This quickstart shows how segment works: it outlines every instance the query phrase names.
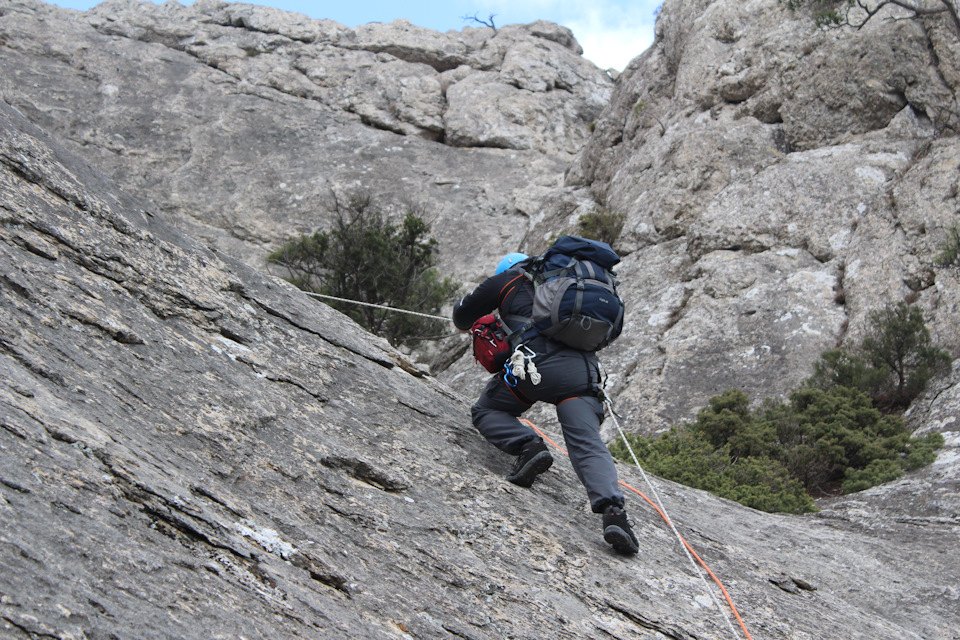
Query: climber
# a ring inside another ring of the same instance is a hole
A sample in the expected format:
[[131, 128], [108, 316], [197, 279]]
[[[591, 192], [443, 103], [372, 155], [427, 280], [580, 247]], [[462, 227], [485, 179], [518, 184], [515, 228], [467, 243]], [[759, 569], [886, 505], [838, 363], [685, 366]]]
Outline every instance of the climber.
[[[528, 367], [532, 375], [513, 376], [509, 365], [491, 378], [472, 409], [473, 424], [489, 443], [517, 459], [506, 479], [520, 487], [531, 487], [536, 477], [551, 468], [553, 459], [542, 438], [518, 418], [538, 400], [554, 404], [574, 470], [586, 490], [593, 513], [602, 514], [603, 537], [620, 554], [637, 554], [639, 545], [628, 522], [612, 456], [600, 437], [600, 426], [604, 412], [600, 394], [600, 372], [596, 352], [576, 349], [539, 335], [523, 340], [522, 351], [533, 366]], [[479, 318], [498, 309], [504, 324], [517, 323], [517, 318], [531, 318], [533, 309], [534, 285], [523, 269], [532, 262], [525, 254], [512, 253], [503, 257], [496, 267], [495, 273], [453, 306], [453, 320], [460, 332], [467, 332]]]

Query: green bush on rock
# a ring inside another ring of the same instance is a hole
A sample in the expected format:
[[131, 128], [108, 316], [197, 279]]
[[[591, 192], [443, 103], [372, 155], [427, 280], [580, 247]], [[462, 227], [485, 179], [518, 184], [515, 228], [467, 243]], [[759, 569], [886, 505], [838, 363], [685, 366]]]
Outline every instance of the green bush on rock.
[[[344, 204], [338, 201], [331, 229], [294, 238], [268, 256], [268, 262], [286, 268], [288, 280], [303, 290], [350, 300], [436, 315], [443, 304], [458, 294], [460, 286], [448, 278], [442, 278], [435, 267], [437, 242], [429, 236], [429, 225], [414, 213], [408, 213], [399, 224], [390, 223], [368, 195], [359, 195]], [[369, 330], [386, 338], [393, 344], [412, 343], [435, 336], [446, 328], [442, 321], [397, 312], [370, 306], [338, 302], [329, 302]]]
[[[788, 403], [768, 401], [751, 411], [747, 394], [735, 389], [710, 399], [710, 405], [699, 413], [695, 421], [654, 438], [627, 435], [642, 467], [654, 474], [693, 487], [703, 489], [763, 511], [801, 513], [813, 511], [813, 497], [858, 491], [898, 478], [903, 472], [931, 463], [943, 440], [939, 433], [913, 439], [898, 416], [881, 414], [861, 390], [836, 385], [828, 390], [806, 387], [792, 394]], [[624, 442], [618, 441], [609, 446], [615, 458], [632, 461]]]

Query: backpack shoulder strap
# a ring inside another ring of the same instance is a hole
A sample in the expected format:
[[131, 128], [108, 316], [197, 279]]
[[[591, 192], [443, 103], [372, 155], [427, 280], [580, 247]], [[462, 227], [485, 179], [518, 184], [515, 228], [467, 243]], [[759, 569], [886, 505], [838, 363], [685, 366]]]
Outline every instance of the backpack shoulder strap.
[[532, 319], [517, 315], [509, 314], [502, 311], [509, 308], [520, 287], [528, 280], [533, 281], [529, 272], [524, 271], [512, 279], [502, 288], [498, 298], [498, 307], [501, 311], [501, 320], [509, 332], [513, 333], [515, 328], [524, 325], [528, 321], [532, 321]]
[[515, 294], [517, 289], [520, 285], [525, 277], [530, 278], [525, 270], [524, 272], [507, 282], [502, 288], [498, 296], [498, 301], [497, 306], [502, 308], [507, 298]]

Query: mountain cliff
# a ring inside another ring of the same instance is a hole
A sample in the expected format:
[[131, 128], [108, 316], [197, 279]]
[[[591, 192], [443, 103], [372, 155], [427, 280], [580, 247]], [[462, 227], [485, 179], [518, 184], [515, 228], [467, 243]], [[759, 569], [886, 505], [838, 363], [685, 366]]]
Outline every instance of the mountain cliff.
[[754, 399], [781, 397], [808, 375], [822, 351], [857, 340], [872, 310], [907, 299], [922, 306], [936, 341], [955, 354], [960, 353], [958, 271], [935, 266], [934, 260], [960, 213], [960, 108], [956, 98], [960, 83], [960, 36], [947, 19], [908, 20], [887, 10], [858, 30], [817, 30], [812, 13], [773, 0], [757, 2], [666, 2], [658, 19], [656, 43], [632, 62], [619, 79], [610, 104], [568, 172], [564, 187], [537, 216], [543, 221], [527, 242], [593, 208], [626, 215], [622, 249], [629, 252], [621, 272], [631, 294], [625, 342], [610, 354], [616, 389], [636, 421], [659, 429], [686, 417], [709, 397], [730, 388], [742, 388]]
[[[570, 32], [546, 23], [438, 35], [401, 22], [358, 29], [242, 5], [202, 0], [189, 6], [110, 1], [85, 15], [26, 0], [0, 2], [0, 319], [0, 631], [10, 638], [332, 637], [337, 638], [744, 638], [717, 606], [670, 529], [633, 493], [627, 500], [642, 546], [630, 560], [609, 552], [569, 464], [561, 461], [529, 491], [503, 481], [511, 462], [490, 448], [469, 425], [470, 387], [483, 379], [466, 358], [438, 376], [262, 269], [262, 255], [290, 233], [324, 226], [325, 197], [360, 185], [395, 205], [432, 208], [448, 272], [476, 281], [505, 249], [535, 249], [594, 207], [625, 212], [623, 279], [630, 309], [625, 335], [605, 354], [615, 398], [631, 429], [655, 428], [686, 416], [727, 385], [776, 396], [805, 375], [820, 350], [855, 337], [871, 308], [909, 295], [927, 311], [936, 339], [957, 355], [956, 272], [931, 263], [957, 211], [958, 142], [945, 125], [957, 77], [942, 23], [874, 22], [859, 33], [816, 32], [811, 17], [771, 2], [667, 2], [659, 16], [657, 41], [616, 80], [584, 64]], [[766, 515], [679, 485], [652, 479], [678, 529], [722, 580], [754, 638], [957, 638], [960, 569], [956, 554], [960, 368], [915, 402], [906, 417], [916, 431], [942, 431], [948, 444], [934, 464], [886, 486], [820, 503], [821, 512], [806, 516]], [[484, 109], [491, 124], [481, 134], [466, 132], [456, 109]], [[639, 471], [623, 464], [621, 478], [648, 493]], [[496, 100], [456, 99], [478, 84]], [[442, 88], [433, 102], [419, 97], [433, 80]], [[551, 436], [557, 427], [542, 415], [535, 420]]]

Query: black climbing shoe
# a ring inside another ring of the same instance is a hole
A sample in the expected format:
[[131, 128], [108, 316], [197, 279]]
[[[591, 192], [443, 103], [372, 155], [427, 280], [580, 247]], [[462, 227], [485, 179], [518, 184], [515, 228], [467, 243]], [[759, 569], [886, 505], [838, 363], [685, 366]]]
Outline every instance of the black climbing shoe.
[[611, 545], [619, 553], [627, 555], [637, 554], [639, 550], [639, 544], [628, 522], [625, 511], [621, 507], [611, 506], [604, 511], [602, 521], [604, 540]]
[[536, 439], [525, 444], [510, 473], [506, 478], [509, 482], [522, 487], [530, 487], [538, 475], [548, 470], [553, 462], [552, 456], [541, 439]]

